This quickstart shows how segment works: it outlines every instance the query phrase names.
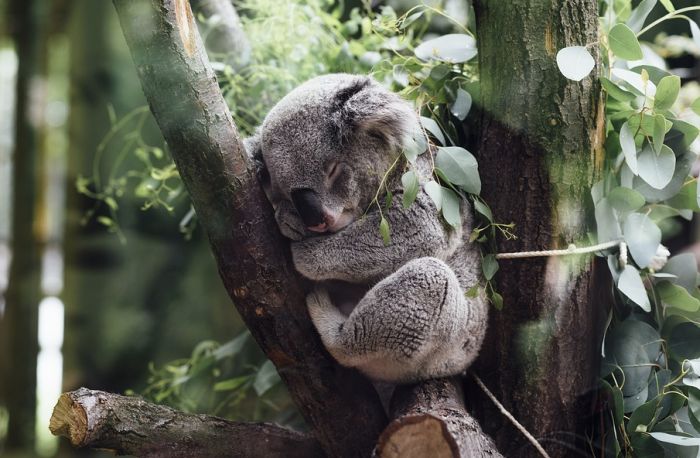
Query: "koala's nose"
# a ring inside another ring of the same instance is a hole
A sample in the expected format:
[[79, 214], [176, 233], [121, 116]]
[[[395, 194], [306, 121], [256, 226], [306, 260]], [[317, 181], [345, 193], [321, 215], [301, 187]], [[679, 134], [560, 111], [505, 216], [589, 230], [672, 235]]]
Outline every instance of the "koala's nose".
[[323, 210], [322, 204], [319, 195], [314, 191], [310, 189], [296, 189], [291, 192], [291, 198], [294, 205], [302, 220], [307, 227], [313, 227], [324, 223]]

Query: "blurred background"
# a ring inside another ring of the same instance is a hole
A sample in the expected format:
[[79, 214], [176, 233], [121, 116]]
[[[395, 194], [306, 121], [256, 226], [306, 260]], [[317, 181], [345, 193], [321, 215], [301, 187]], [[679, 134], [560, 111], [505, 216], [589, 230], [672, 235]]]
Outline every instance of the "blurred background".
[[[112, 3], [105, 0], [0, 0], [0, 313], [0, 454], [7, 456], [97, 455], [94, 451], [78, 452], [50, 435], [48, 428], [50, 413], [61, 392], [82, 386], [120, 393], [137, 393], [183, 410], [205, 412], [243, 420], [268, 420], [304, 428], [273, 368], [248, 335], [219, 279], [214, 260], [146, 103]], [[335, 71], [370, 72], [389, 51], [377, 35], [370, 33], [366, 11], [378, 11], [381, 5], [348, 1], [340, 4], [326, 0], [242, 0], [235, 3], [250, 45], [233, 57], [216, 47], [217, 16], [198, 15], [220, 83], [240, 129], [248, 135], [280, 96], [311, 76]], [[685, 82], [698, 78], [698, 50], [678, 36], [660, 46], [673, 68], [680, 69]], [[698, 237], [691, 224], [667, 228], [673, 250], [692, 245]], [[467, 0], [438, 1], [456, 22], [469, 25], [469, 7]], [[455, 25], [439, 17], [425, 21], [423, 32], [448, 31]], [[415, 2], [389, 2], [398, 13], [406, 12]]]

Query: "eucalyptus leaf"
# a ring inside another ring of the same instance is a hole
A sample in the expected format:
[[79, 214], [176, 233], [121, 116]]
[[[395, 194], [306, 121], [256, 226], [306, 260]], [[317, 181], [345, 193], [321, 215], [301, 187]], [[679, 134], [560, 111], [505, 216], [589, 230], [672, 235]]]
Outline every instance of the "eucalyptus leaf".
[[638, 96], [622, 88], [613, 82], [609, 79], [605, 77], [599, 77], [603, 87], [608, 94], [615, 99], [622, 102], [629, 102], [636, 99]]
[[597, 238], [599, 243], [620, 239], [621, 234], [620, 226], [617, 217], [617, 216], [607, 198], [602, 198], [595, 206], [595, 215], [597, 230]]
[[688, 19], [691, 31], [691, 35], [694, 42], [699, 49], [700, 47], [700, 28], [696, 22], [692, 20]]
[[419, 191], [420, 187], [418, 178], [413, 170], [410, 170], [403, 174], [401, 180], [403, 188], [403, 199], [402, 203], [404, 208], [408, 208], [415, 200]]
[[700, 438], [694, 438], [686, 436], [681, 433], [672, 434], [659, 432], [651, 432], [650, 435], [660, 442], [664, 442], [678, 445], [687, 446], [700, 446]]
[[611, 368], [620, 368], [624, 374], [624, 383], [621, 388], [625, 397], [637, 395], [644, 390], [648, 390], [649, 376], [652, 370], [651, 363], [657, 359], [661, 346], [661, 338], [657, 330], [644, 322], [628, 318], [609, 331], [605, 341], [605, 355], [604, 366]]
[[660, 272], [668, 273], [676, 276], [677, 278], [673, 282], [684, 288], [690, 293], [691, 293], [697, 290], [697, 283], [698, 271], [696, 257], [691, 253], [682, 253], [670, 258], [664, 267]]
[[384, 245], [387, 246], [391, 244], [390, 229], [390, 227], [388, 221], [382, 216], [379, 227], [380, 233], [382, 237]]
[[610, 204], [618, 211], [624, 213], [630, 212], [641, 208], [645, 203], [645, 199], [638, 191], [625, 187], [617, 187], [610, 191], [607, 197]]
[[659, 283], [656, 289], [663, 303], [671, 307], [691, 312], [695, 312], [700, 310], [700, 301], [689, 294], [689, 292], [684, 288], [666, 281]]
[[272, 362], [268, 360], [261, 366], [256, 375], [253, 383], [253, 387], [257, 395], [261, 396], [270, 389], [281, 381], [281, 380]]
[[674, 75], [663, 77], [657, 86], [655, 98], [654, 109], [657, 110], [667, 110], [674, 104], [679, 94], [681, 81], [679, 76]]
[[464, 34], [448, 34], [424, 42], [415, 48], [415, 56], [424, 61], [437, 60], [453, 63], [462, 63], [474, 58], [477, 54], [476, 42], [471, 36]]
[[492, 279], [499, 268], [498, 262], [493, 254], [489, 254], [484, 256], [482, 262], [482, 270], [485, 278], [488, 282]]
[[490, 223], [494, 222], [493, 214], [490, 208], [479, 200], [475, 200], [474, 203], [474, 209], [479, 213], [485, 217]]
[[633, 302], [637, 304], [642, 309], [647, 312], [651, 312], [651, 306], [644, 285], [637, 269], [631, 265], [627, 265], [620, 275], [617, 286], [620, 291]]
[[667, 11], [668, 13], [672, 13], [677, 10], [676, 9], [671, 0], [660, 0], [661, 3]]
[[446, 144], [444, 135], [443, 135], [442, 131], [437, 123], [433, 119], [421, 116], [420, 119], [421, 123], [426, 130], [442, 145]]
[[692, 102], [690, 107], [695, 114], [700, 115], [700, 97], [693, 102]]
[[442, 195], [442, 215], [447, 223], [454, 227], [458, 227], [461, 225], [460, 202], [460, 197], [455, 192], [448, 188], [442, 187], [441, 193]]
[[437, 210], [441, 212], [442, 206], [442, 186], [434, 180], [431, 180], [424, 185], [424, 189], [435, 205]]
[[622, 150], [627, 164], [629, 168], [635, 175], [639, 174], [637, 155], [637, 150], [633, 133], [629, 125], [629, 122], [625, 122], [621, 127], [619, 136], [620, 144]]
[[636, 33], [641, 30], [647, 17], [657, 2], [657, 0], [643, 0], [632, 12], [626, 23], [632, 31]]
[[[656, 189], [652, 187], [639, 177], [635, 177], [634, 182], [634, 189], [641, 193], [649, 203], [658, 203], [671, 198], [679, 193], [686, 182], [687, 178], [692, 166], [696, 159], [696, 155], [692, 152], [677, 156], [676, 164], [672, 180], [662, 189]], [[652, 207], [652, 212], [655, 210]]]
[[595, 66], [595, 61], [588, 50], [583, 46], [572, 46], [561, 49], [557, 54], [556, 59], [558, 68], [563, 75], [570, 80], [579, 81], [587, 76]]
[[639, 176], [654, 189], [662, 189], [671, 182], [674, 174], [676, 163], [676, 157], [673, 151], [665, 145], [662, 146], [659, 153], [654, 152], [652, 146], [647, 144], [642, 150], [638, 157]]
[[625, 221], [623, 230], [624, 238], [633, 257], [638, 266], [642, 268], [647, 267], [650, 263], [655, 255], [661, 241], [661, 232], [657, 225], [645, 214], [634, 213], [627, 216]]
[[465, 119], [470, 110], [472, 103], [472, 98], [470, 94], [466, 91], [460, 88], [459, 87], [454, 103], [450, 106], [450, 110], [453, 115], [461, 121]]
[[659, 154], [664, 142], [665, 135], [666, 131], [666, 121], [664, 116], [659, 114], [654, 116], [654, 125], [652, 133], [652, 146], [655, 153]]
[[672, 328], [669, 334], [668, 341], [668, 348], [671, 355], [675, 360], [679, 361], [695, 359], [700, 357], [700, 328], [695, 323], [689, 322], [683, 322]]
[[445, 176], [452, 184], [460, 187], [466, 191], [473, 194], [479, 194], [481, 190], [481, 183], [478, 171], [478, 165], [474, 156], [464, 148], [458, 147], [439, 147], [435, 160], [435, 164]]
[[611, 71], [612, 76], [624, 82], [631, 88], [635, 90], [638, 94], [653, 97], [655, 96], [656, 88], [655, 84], [651, 81], [645, 81], [640, 74], [632, 71], [619, 68], [613, 68]]
[[618, 22], [610, 31], [608, 35], [608, 40], [612, 51], [616, 56], [626, 60], [638, 60], [643, 58], [643, 54], [635, 33], [626, 25]]

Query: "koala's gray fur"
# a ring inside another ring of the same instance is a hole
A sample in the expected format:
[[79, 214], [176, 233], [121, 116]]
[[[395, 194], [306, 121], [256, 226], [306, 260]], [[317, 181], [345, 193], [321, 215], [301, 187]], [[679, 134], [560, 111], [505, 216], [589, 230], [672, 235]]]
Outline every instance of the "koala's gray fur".
[[[417, 166], [422, 186], [414, 205], [403, 209], [400, 177], [403, 165], [387, 179], [394, 196], [390, 209], [382, 210], [391, 227], [391, 243], [386, 247], [379, 232], [380, 215], [375, 205], [369, 209], [383, 176], [400, 153], [405, 138], [419, 130], [419, 120], [409, 104], [368, 77], [343, 74], [316, 77], [291, 92], [270, 111], [256, 135], [246, 140], [246, 150], [261, 163], [262, 180], [282, 233], [292, 240], [293, 263], [300, 273], [315, 282], [315, 289], [307, 298], [308, 311], [327, 349], [343, 365], [357, 368], [374, 379], [392, 382], [408, 382], [457, 374], [465, 370], [478, 354], [486, 329], [487, 305], [481, 287], [475, 298], [466, 297], [465, 292], [480, 282], [480, 253], [467, 239], [472, 229], [470, 210], [465, 202], [463, 227], [455, 229], [445, 224], [422, 185], [431, 175], [428, 154], [420, 155]], [[339, 281], [351, 283], [360, 289], [359, 302], [335, 288]]]

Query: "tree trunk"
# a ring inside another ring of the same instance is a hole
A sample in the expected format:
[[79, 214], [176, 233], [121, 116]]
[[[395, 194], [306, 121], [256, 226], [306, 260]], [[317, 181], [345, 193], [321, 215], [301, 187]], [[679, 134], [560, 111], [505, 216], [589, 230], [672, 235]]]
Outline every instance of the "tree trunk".
[[68, 437], [74, 446], [107, 449], [117, 453], [149, 458], [222, 457], [256, 458], [271, 457], [308, 458], [324, 456], [320, 446], [313, 438], [294, 431], [267, 423], [240, 423], [209, 416], [182, 413], [168, 407], [151, 404], [140, 399], [81, 388], [61, 396], [52, 416], [50, 429], [53, 434]]
[[291, 265], [288, 247], [277, 230], [271, 209], [258, 183], [208, 62], [187, 0], [114, 0], [120, 20], [148, 101], [191, 197], [199, 219], [207, 233], [226, 288], [251, 332], [263, 350], [276, 366], [292, 397], [325, 450], [332, 456], [368, 456], [387, 419], [371, 384], [356, 372], [340, 367], [325, 351], [307, 313], [300, 278]]
[[[595, 55], [597, 48], [597, 2], [585, 0], [530, 0], [512, 3], [501, 0], [476, 0], [481, 88], [481, 134], [478, 149], [484, 198], [490, 203], [499, 222], [515, 222], [518, 240], [498, 242], [498, 252], [537, 250], [566, 247], [570, 243], [586, 244], [586, 214], [590, 186], [602, 161], [603, 111], [594, 74], [577, 83], [564, 78], [556, 68], [556, 51], [568, 45], [589, 45]], [[592, 256], [524, 259], [501, 261], [495, 288], [504, 296], [503, 311], [492, 311], [489, 330], [477, 371], [506, 407], [540, 441], [552, 456], [565, 456], [584, 445], [587, 411], [586, 394], [594, 389], [599, 357], [599, 312], [592, 301]], [[535, 456], [535, 450], [484, 399], [479, 417], [486, 431], [492, 433], [505, 456]]]
[[42, 227], [38, 218], [42, 199], [40, 191], [42, 181], [40, 152], [46, 84], [46, 53], [43, 23], [48, 14], [43, 1], [15, 0], [10, 3], [11, 28], [18, 60], [15, 106], [15, 132], [12, 168], [12, 192], [11, 257], [4, 315], [0, 315], [0, 349], [2, 353], [0, 397], [9, 414], [9, 422], [5, 444], [6, 451], [18, 450], [33, 451], [35, 427], [38, 307], [41, 296], [40, 286], [41, 254], [43, 238]]

